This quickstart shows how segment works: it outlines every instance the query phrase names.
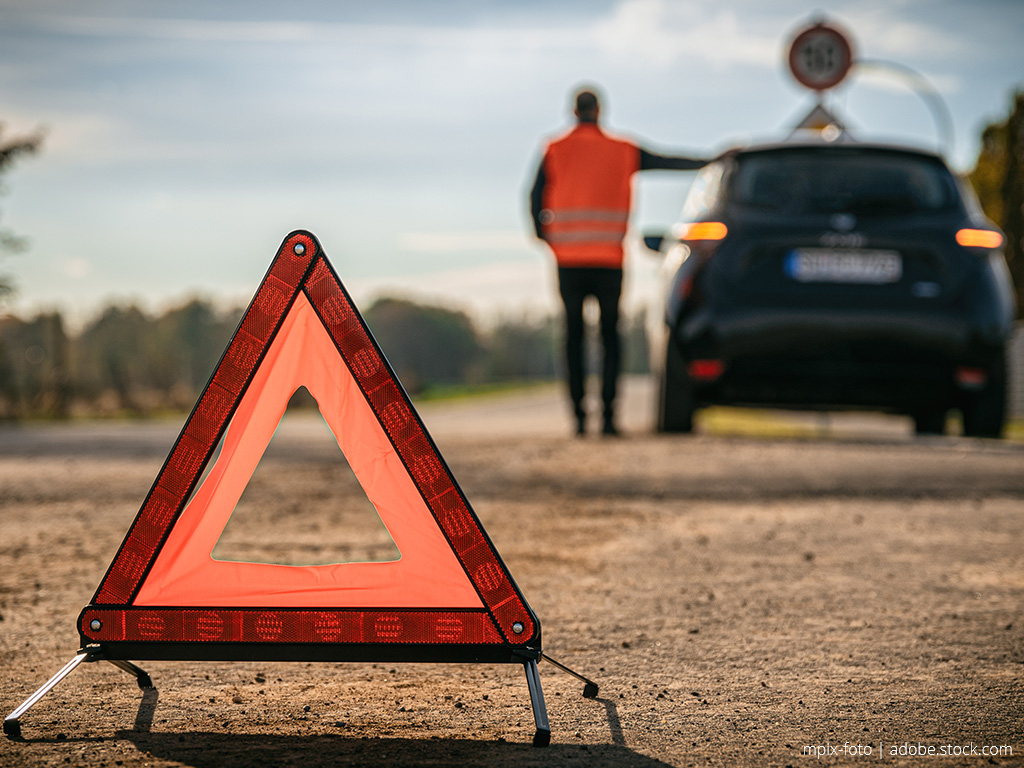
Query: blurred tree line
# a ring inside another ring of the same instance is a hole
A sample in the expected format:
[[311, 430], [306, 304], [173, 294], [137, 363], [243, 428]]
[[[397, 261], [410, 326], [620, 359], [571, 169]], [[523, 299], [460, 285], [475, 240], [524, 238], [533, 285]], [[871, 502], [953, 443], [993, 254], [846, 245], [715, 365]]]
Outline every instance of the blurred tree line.
[[986, 215], [1002, 228], [1006, 236], [1005, 254], [1009, 265], [1017, 295], [1017, 317], [1024, 318], [1024, 91], [1017, 91], [1013, 96], [1009, 115], [1006, 119], [989, 124], [983, 129], [979, 154], [975, 167], [969, 175], [969, 179], [978, 196]]
[[[133, 305], [110, 305], [75, 334], [69, 333], [60, 312], [43, 313], [33, 318], [0, 317], [0, 419], [119, 415], [137, 416], [190, 409], [212, 373], [242, 315], [243, 307], [220, 311], [208, 300], [194, 299], [155, 316]], [[406, 389], [415, 397], [444, 387], [552, 380], [561, 376], [563, 334], [560, 318], [502, 318], [482, 332], [464, 312], [395, 298], [381, 298], [364, 311], [364, 317]], [[647, 372], [647, 344], [642, 315], [623, 321], [627, 372]]]
[[131, 305], [113, 305], [106, 308], [77, 334], [68, 335], [61, 313], [44, 313], [26, 321], [10, 315], [0, 319], [0, 419], [31, 417], [66, 417], [75, 412], [140, 415], [168, 409], [177, 410], [190, 408], [215, 366], [241, 315], [241, 310], [218, 313], [208, 301], [194, 300], [154, 317]]

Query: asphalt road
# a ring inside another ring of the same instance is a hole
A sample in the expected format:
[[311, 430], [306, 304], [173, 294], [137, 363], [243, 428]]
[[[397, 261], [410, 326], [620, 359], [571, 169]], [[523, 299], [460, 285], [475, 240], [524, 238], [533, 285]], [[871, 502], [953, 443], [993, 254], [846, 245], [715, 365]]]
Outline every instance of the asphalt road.
[[[451, 400], [422, 402], [416, 406], [429, 432], [437, 439], [520, 438], [552, 439], [572, 435], [573, 422], [561, 385], [549, 384], [514, 391]], [[113, 457], [165, 456], [185, 421], [185, 415], [129, 422], [119, 420], [40, 423], [0, 426], [0, 456], [69, 455], [95, 454]], [[875, 413], [803, 413], [786, 411], [716, 408], [698, 414], [696, 431], [699, 435], [800, 438], [908, 442], [914, 441], [909, 418]], [[617, 422], [625, 437], [649, 436], [654, 430], [654, 384], [647, 376], [623, 377]], [[285, 441], [301, 443], [320, 432], [322, 423], [310, 414], [302, 413], [287, 417], [281, 431]], [[587, 426], [594, 433], [599, 429], [599, 403], [594, 399], [587, 402], [593, 415]]]

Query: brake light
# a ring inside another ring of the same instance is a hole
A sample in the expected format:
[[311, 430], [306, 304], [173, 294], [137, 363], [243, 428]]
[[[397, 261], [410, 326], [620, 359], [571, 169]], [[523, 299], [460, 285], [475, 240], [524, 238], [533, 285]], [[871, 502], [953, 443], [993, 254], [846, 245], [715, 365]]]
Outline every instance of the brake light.
[[717, 380], [724, 372], [725, 367], [723, 361], [719, 359], [698, 359], [691, 361], [688, 365], [688, 372], [691, 378], [698, 381], [703, 381], [707, 382]]
[[956, 369], [955, 376], [957, 383], [962, 387], [966, 389], [979, 389], [984, 387], [988, 381], [988, 372], [982, 368], [961, 366]]
[[998, 248], [1003, 244], [1004, 240], [1003, 236], [998, 232], [992, 230], [964, 228], [959, 230], [956, 234], [956, 241], [960, 246], [993, 249]]
[[723, 222], [709, 221], [691, 223], [682, 227], [680, 239], [686, 241], [716, 241], [724, 239], [728, 232], [727, 226]]

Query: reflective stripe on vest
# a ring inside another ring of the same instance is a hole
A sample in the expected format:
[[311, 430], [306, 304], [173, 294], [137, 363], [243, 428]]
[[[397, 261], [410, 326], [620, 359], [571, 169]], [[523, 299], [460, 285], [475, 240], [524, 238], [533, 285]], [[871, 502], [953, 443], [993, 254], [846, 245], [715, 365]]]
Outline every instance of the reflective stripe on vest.
[[625, 229], [612, 231], [592, 230], [575, 230], [549, 233], [546, 238], [548, 243], [553, 245], [565, 243], [584, 243], [588, 242], [599, 243], [621, 243], [625, 232]]
[[579, 222], [608, 222], [625, 223], [628, 219], [628, 211], [624, 211], [612, 209], [564, 209], [557, 211], [545, 210], [541, 215], [543, 224]]

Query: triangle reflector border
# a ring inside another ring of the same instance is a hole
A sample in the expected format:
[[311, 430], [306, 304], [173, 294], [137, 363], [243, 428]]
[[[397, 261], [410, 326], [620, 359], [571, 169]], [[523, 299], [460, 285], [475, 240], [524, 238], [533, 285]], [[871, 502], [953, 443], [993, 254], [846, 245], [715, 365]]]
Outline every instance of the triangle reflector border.
[[[285, 239], [90, 603], [78, 618], [83, 647], [101, 647], [105, 658], [296, 660], [490, 661], [523, 663], [524, 658], [540, 658], [541, 625], [521, 594], [377, 344], [313, 235], [299, 230]], [[479, 598], [480, 607], [451, 607], [440, 593], [436, 606], [410, 608], [376, 605], [332, 607], [319, 600], [311, 605], [297, 604], [294, 597], [285, 605], [189, 605], [140, 604], [139, 595], [216, 449], [293, 307], [310, 304], [405, 472]]]

